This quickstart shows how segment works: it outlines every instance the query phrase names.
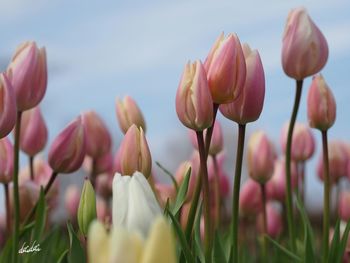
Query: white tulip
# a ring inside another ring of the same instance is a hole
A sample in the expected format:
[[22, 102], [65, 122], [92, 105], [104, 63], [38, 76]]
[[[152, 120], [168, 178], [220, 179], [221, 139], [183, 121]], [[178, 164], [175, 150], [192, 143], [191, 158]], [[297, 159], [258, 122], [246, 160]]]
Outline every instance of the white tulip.
[[113, 180], [113, 223], [114, 227], [120, 226], [130, 231], [135, 231], [139, 233], [144, 237], [146, 237], [149, 231], [149, 229], [156, 217], [161, 214], [161, 209], [153, 192], [148, 182], [143, 174], [139, 172], [135, 172], [132, 176], [121, 176], [120, 174], [116, 173]]

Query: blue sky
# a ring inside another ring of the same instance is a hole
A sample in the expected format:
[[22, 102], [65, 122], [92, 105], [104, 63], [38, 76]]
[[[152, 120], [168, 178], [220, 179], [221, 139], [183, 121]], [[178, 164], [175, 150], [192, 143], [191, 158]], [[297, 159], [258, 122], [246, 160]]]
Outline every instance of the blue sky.
[[[0, 50], [0, 64], [2, 71], [7, 64], [17, 45], [28, 39], [37, 41], [38, 45], [46, 47], [49, 67], [49, 83], [47, 93], [42, 105], [43, 112], [48, 123], [50, 140], [72, 119], [84, 110], [95, 109], [107, 122], [116, 140], [122, 136], [116, 122], [114, 105], [115, 97], [128, 94], [135, 98], [144, 112], [148, 127], [147, 134], [154, 159], [174, 168], [175, 164], [169, 162], [169, 141], [186, 135], [186, 131], [177, 118], [174, 105], [176, 89], [185, 63], [189, 60], [200, 59], [204, 60], [212, 44], [221, 32], [236, 32], [242, 42], [248, 42], [251, 47], [259, 50], [265, 70], [266, 78], [266, 96], [264, 108], [261, 118], [249, 128], [250, 131], [259, 128], [266, 130], [277, 144], [281, 125], [289, 118], [294, 96], [294, 81], [285, 76], [281, 68], [281, 47], [283, 30], [289, 9], [305, 5], [314, 20], [328, 40], [330, 55], [328, 62], [322, 73], [333, 91], [337, 101], [337, 122], [330, 132], [330, 137], [348, 139], [350, 126], [348, 117], [350, 96], [349, 86], [350, 48], [350, 1], [276, 1], [272, 0], [262, 1], [96, 1], [72, 1], [16, 0], [8, 1], [0, 0], [0, 32], [2, 32]], [[298, 121], [306, 121], [306, 97], [310, 79], [306, 80]], [[314, 179], [309, 179], [315, 193], [321, 191], [321, 185]], [[226, 120], [223, 127], [233, 127]], [[314, 178], [312, 165], [308, 174]]]

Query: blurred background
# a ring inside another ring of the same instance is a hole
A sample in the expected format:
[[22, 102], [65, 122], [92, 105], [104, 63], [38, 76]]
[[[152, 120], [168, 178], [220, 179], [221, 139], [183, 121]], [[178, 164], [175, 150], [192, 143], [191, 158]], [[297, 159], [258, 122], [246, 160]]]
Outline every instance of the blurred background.
[[[109, 127], [114, 140], [114, 150], [116, 150], [122, 137], [115, 116], [115, 98], [130, 95], [137, 101], [143, 112], [147, 123], [147, 137], [154, 161], [158, 161], [173, 172], [181, 161], [188, 159], [191, 153], [187, 130], [178, 120], [175, 111], [175, 94], [185, 62], [197, 59], [204, 60], [213, 43], [221, 32], [236, 32], [242, 43], [246, 42], [260, 52], [266, 75], [266, 91], [264, 108], [260, 120], [248, 126], [248, 134], [257, 129], [266, 130], [280, 152], [279, 139], [281, 126], [289, 119], [294, 98], [294, 81], [286, 76], [281, 67], [281, 50], [283, 30], [289, 9], [305, 5], [313, 19], [327, 38], [330, 52], [329, 60], [322, 72], [337, 100], [337, 121], [329, 133], [330, 139], [337, 138], [350, 141], [350, 127], [349, 123], [350, 99], [350, 1], [319, 1], [315, 0], [305, 1], [145, 1], [120, 1], [22, 0], [0, 1], [0, 71], [5, 70], [17, 46], [25, 40], [35, 40], [39, 46], [46, 46], [49, 71], [48, 89], [41, 106], [49, 131], [49, 144], [62, 128], [82, 111], [93, 109], [101, 115]], [[318, 142], [317, 153], [307, 168], [307, 207], [316, 210], [322, 209], [322, 187], [316, 175], [315, 164], [321, 150], [319, 133], [314, 132]], [[233, 175], [233, 164], [235, 159], [236, 125], [219, 115], [219, 120], [224, 128], [227, 155], [226, 168], [228, 174]], [[311, 78], [305, 81], [298, 121], [306, 122], [306, 97]], [[82, 186], [82, 175], [61, 175], [62, 191], [70, 180]], [[3, 211], [3, 193], [0, 189], [0, 210]], [[155, 172], [159, 178], [164, 176], [154, 163]], [[26, 165], [27, 160], [23, 154], [21, 164]], [[46, 159], [48, 145], [44, 154]]]

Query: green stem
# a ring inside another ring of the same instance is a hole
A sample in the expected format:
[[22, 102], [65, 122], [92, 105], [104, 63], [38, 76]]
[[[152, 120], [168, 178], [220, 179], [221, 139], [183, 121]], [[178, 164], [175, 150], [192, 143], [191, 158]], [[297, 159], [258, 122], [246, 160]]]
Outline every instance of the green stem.
[[262, 260], [264, 263], [268, 262], [267, 259], [267, 240], [266, 235], [268, 234], [267, 229], [267, 222], [266, 203], [266, 197], [265, 184], [260, 184], [262, 197], [263, 209], [263, 230], [262, 249]]
[[34, 175], [35, 177], [34, 172], [34, 156], [29, 156], [29, 162], [30, 174], [30, 178], [33, 182], [34, 180]]
[[238, 135], [238, 141], [236, 159], [235, 173], [233, 189], [232, 210], [232, 230], [231, 228], [232, 234], [232, 245], [230, 253], [230, 262], [238, 263], [238, 223], [239, 219], [238, 215], [239, 211], [239, 198], [241, 178], [243, 155], [244, 148], [245, 132], [246, 124], [239, 124], [238, 127], [239, 134]]
[[9, 189], [8, 183], [4, 183], [3, 185], [4, 185], [5, 198], [6, 216], [6, 236], [9, 236], [11, 229], [11, 223], [10, 206]]
[[328, 148], [327, 135], [327, 131], [322, 131], [322, 139], [323, 151], [324, 173], [324, 200], [323, 221], [323, 262], [327, 262], [328, 258], [329, 246], [329, 232], [330, 200], [330, 182], [329, 169]]
[[19, 149], [20, 131], [22, 112], [18, 110], [17, 115], [16, 124], [15, 128], [14, 151], [14, 163], [13, 186], [13, 192], [14, 208], [15, 206], [14, 213], [14, 229], [13, 233], [14, 235], [13, 240], [12, 261], [13, 263], [17, 263], [18, 261], [19, 234], [20, 215], [20, 211], [19, 188], [18, 178], [19, 166]]
[[296, 91], [294, 104], [289, 126], [287, 139], [286, 152], [286, 198], [287, 218], [289, 235], [291, 248], [292, 252], [296, 252], [296, 247], [293, 216], [292, 199], [291, 176], [291, 156], [292, 138], [294, 126], [295, 124], [301, 97], [303, 80], [296, 80]]

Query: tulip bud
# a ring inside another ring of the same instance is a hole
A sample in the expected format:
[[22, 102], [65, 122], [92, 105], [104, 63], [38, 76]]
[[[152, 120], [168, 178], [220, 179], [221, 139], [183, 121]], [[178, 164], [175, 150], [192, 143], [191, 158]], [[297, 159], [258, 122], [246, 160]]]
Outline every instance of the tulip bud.
[[106, 229], [103, 224], [99, 221], [95, 220], [90, 225], [87, 241], [87, 249], [89, 262], [98, 263], [112, 262], [109, 260], [110, 256], [110, 252], [111, 248], [110, 243], [110, 239], [106, 230]]
[[50, 165], [55, 172], [60, 173], [71, 173], [79, 169], [83, 162], [85, 154], [85, 138], [84, 129], [80, 115], [79, 117], [69, 124], [56, 138], [53, 142], [50, 149], [48, 159]]
[[273, 144], [269, 140], [266, 134], [262, 131], [258, 131], [253, 134], [250, 138], [248, 145], [248, 162], [249, 176], [256, 181], [260, 183], [266, 183], [271, 177], [273, 173], [274, 169], [274, 163], [276, 155]]
[[261, 188], [259, 184], [253, 180], [251, 179], [247, 179], [247, 180], [242, 186], [240, 193], [239, 206], [240, 214], [243, 216], [250, 216], [258, 214], [262, 209], [263, 206], [261, 198]]
[[334, 124], [336, 117], [336, 103], [332, 92], [325, 81], [322, 75], [320, 74], [313, 77], [312, 83], [308, 93], [307, 104], [307, 109], [309, 124], [312, 128], [315, 128], [324, 131], [328, 130]]
[[350, 218], [350, 205], [349, 207], [350, 199], [350, 192], [348, 191], [344, 191], [340, 193], [338, 202], [338, 214], [340, 219], [344, 221], [348, 222]]
[[47, 84], [47, 76], [46, 53], [45, 48], [38, 48], [35, 42], [28, 41], [20, 45], [17, 49], [7, 70], [9, 78], [15, 91], [18, 111], [24, 111], [32, 108], [39, 104], [45, 95]]
[[[215, 121], [213, 130], [212, 137], [210, 144], [209, 150], [208, 154], [213, 156], [219, 154], [223, 149], [223, 134], [221, 126], [219, 122]], [[198, 144], [196, 134], [193, 130], [189, 130], [189, 134], [190, 140], [193, 146], [197, 151], [198, 149]], [[206, 135], [207, 130], [205, 130], [204, 133], [204, 137], [205, 139]]]
[[0, 139], [0, 182], [6, 184], [4, 183], [8, 183], [13, 180], [12, 179], [13, 175], [13, 147], [10, 141], [7, 137]]
[[205, 62], [205, 67], [207, 74], [208, 82], [213, 101], [217, 104], [223, 104], [233, 102], [238, 97], [242, 90], [246, 79], [246, 65], [241, 45], [239, 40], [236, 34], [230, 34], [225, 38], [224, 34], [222, 33], [214, 44]]
[[139, 172], [135, 172], [132, 176], [121, 176], [120, 174], [116, 173], [113, 180], [113, 223], [114, 227], [121, 226], [131, 231], [135, 231], [145, 236], [146, 236], [152, 223], [157, 216], [161, 214], [161, 210], [154, 194], [144, 175]]
[[189, 128], [197, 131], [201, 131], [211, 126], [213, 121], [213, 103], [208, 86], [208, 84], [205, 69], [200, 61], [197, 61], [191, 65], [190, 61], [185, 67], [176, 95], [176, 110], [178, 117], [183, 124], [184, 125]]
[[48, 134], [47, 128], [40, 110], [39, 106], [31, 109], [27, 111], [23, 112], [22, 117], [21, 123], [20, 140], [20, 147], [26, 154], [30, 156], [34, 156], [38, 153], [43, 150], [47, 142]]
[[12, 86], [5, 73], [1, 73], [0, 76], [0, 99], [1, 103], [0, 108], [0, 138], [2, 138], [8, 135], [14, 127], [15, 126], [16, 118], [16, 100], [14, 91]]
[[75, 185], [69, 185], [65, 193], [65, 207], [70, 219], [75, 221], [77, 217], [77, 213], [79, 205], [80, 199], [80, 194], [81, 196], [80, 189]]
[[[274, 207], [272, 203], [268, 202], [266, 205], [267, 233], [270, 237], [275, 238], [279, 236], [281, 234], [282, 230], [282, 218], [280, 212]], [[263, 215], [264, 214], [260, 213], [257, 219], [257, 228], [261, 234], [264, 232], [263, 219]]]
[[116, 103], [116, 113], [118, 122], [121, 129], [124, 134], [125, 134], [130, 127], [134, 124], [139, 128], [141, 128], [145, 131], [146, 131], [146, 127], [145, 123], [144, 118], [140, 109], [134, 100], [129, 96], [125, 96], [123, 100], [121, 100], [117, 98]]
[[261, 61], [260, 56], [257, 50], [251, 50], [248, 44], [243, 44], [243, 50], [245, 58], [246, 68], [246, 78], [245, 82], [244, 87], [242, 91], [236, 100], [228, 104], [220, 105], [220, 112], [227, 118], [240, 124], [247, 124], [245, 123], [256, 121], [259, 117], [262, 111], [263, 107], [265, 92], [265, 79], [263, 66]]
[[102, 119], [98, 115], [95, 111], [87, 111], [82, 114], [82, 120], [84, 127], [85, 131], [86, 145], [86, 154], [93, 158], [97, 158], [102, 156], [106, 154], [110, 151], [111, 147], [112, 141], [109, 131]]
[[94, 190], [91, 183], [88, 179], [85, 179], [85, 180], [82, 191], [79, 204], [77, 218], [80, 231], [85, 235], [83, 236], [87, 236], [88, 229], [91, 222], [97, 217], [96, 206], [96, 199]]
[[144, 174], [147, 178], [150, 176], [151, 172], [152, 163], [150, 151], [142, 128], [138, 129], [136, 125], [132, 125], [126, 133], [118, 151], [117, 158], [118, 156], [121, 174], [126, 175], [131, 175], [135, 172], [138, 171]]
[[288, 76], [297, 80], [301, 80], [317, 73], [323, 68], [327, 61], [328, 57], [328, 47], [326, 39], [318, 28], [311, 19], [304, 8], [298, 8], [290, 11], [288, 16], [283, 38], [282, 55], [282, 65], [285, 72]]

